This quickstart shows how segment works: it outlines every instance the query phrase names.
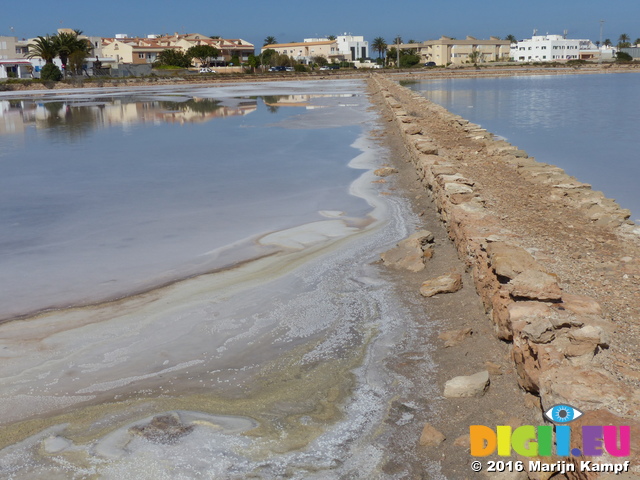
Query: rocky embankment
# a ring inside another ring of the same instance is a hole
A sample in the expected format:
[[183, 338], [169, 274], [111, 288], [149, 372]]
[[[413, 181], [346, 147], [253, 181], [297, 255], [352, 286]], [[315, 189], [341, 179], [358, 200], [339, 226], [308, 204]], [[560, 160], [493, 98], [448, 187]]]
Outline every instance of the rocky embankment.
[[[631, 425], [632, 467], [640, 469], [640, 420], [640, 359], [638, 354], [640, 307], [640, 228], [628, 220], [630, 213], [557, 167], [538, 162], [516, 147], [495, 138], [490, 133], [401, 86], [383, 75], [373, 75], [369, 82], [385, 99], [387, 120], [397, 124], [424, 188], [430, 192], [460, 256], [472, 272], [476, 289], [493, 324], [496, 337], [509, 344], [520, 388], [539, 397], [542, 412], [557, 404], [569, 404], [582, 410], [585, 414], [570, 425], [577, 434], [581, 425]], [[595, 472], [567, 472], [568, 479], [598, 478]], [[606, 455], [593, 460], [615, 462], [621, 460]]]

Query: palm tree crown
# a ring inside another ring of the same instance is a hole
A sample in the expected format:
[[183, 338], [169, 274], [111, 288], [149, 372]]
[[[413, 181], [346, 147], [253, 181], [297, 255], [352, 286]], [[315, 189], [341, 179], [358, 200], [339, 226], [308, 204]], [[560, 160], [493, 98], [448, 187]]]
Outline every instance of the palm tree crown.
[[59, 54], [53, 38], [49, 35], [44, 36], [46, 37], [39, 36], [33, 41], [35, 42], [28, 45], [29, 53], [27, 56], [29, 58], [40, 57], [48, 64], [52, 64], [54, 59]]
[[378, 52], [379, 58], [381, 57], [382, 52], [386, 51], [387, 45], [383, 37], [376, 37], [373, 42], [372, 45], [373, 49]]
[[268, 36], [263, 40], [264, 46], [265, 46], [278, 43], [277, 42], [276, 39], [274, 36]]

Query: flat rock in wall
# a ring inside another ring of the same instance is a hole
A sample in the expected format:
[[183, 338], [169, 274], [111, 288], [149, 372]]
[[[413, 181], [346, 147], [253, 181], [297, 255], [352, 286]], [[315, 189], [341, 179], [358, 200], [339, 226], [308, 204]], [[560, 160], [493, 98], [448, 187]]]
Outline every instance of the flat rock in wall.
[[510, 294], [514, 297], [521, 297], [544, 301], [561, 300], [562, 292], [555, 277], [547, 273], [535, 270], [527, 270], [517, 275], [509, 284], [511, 288]]
[[508, 278], [513, 279], [519, 274], [527, 270], [540, 270], [536, 261], [527, 251], [520, 247], [504, 242], [492, 242], [487, 245], [487, 252], [493, 269], [496, 275]]

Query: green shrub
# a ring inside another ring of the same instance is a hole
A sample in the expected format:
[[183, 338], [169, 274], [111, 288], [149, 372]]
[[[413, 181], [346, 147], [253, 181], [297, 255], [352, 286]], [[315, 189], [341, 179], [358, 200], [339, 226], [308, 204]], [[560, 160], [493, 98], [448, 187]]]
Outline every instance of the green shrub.
[[306, 66], [302, 64], [297, 64], [294, 66], [294, 70], [297, 72], [308, 72], [308, 70]]
[[617, 61], [624, 62], [628, 62], [633, 60], [633, 57], [629, 54], [625, 52], [618, 52], [617, 51], [616, 56]]
[[400, 67], [403, 68], [409, 68], [420, 63], [420, 58], [418, 55], [410, 54], [405, 54], [407, 55], [402, 55], [400, 58]]
[[59, 68], [55, 64], [49, 63], [42, 68], [40, 78], [44, 81], [60, 81], [63, 75]]

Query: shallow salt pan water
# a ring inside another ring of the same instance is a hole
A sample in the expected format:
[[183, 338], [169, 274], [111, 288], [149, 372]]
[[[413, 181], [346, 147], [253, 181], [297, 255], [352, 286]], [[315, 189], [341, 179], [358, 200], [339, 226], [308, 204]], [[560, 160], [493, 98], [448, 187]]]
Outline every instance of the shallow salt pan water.
[[[314, 83], [299, 87], [297, 96], [249, 96], [249, 90], [230, 87], [197, 89], [189, 93], [168, 90], [136, 96], [128, 91], [115, 96], [77, 94], [1, 101], [5, 131], [0, 131], [0, 222], [3, 226], [0, 236], [0, 319], [48, 309], [115, 298], [272, 252], [255, 243], [260, 236], [323, 218], [319, 210], [341, 210], [346, 216], [364, 217], [369, 207], [363, 200], [348, 194], [348, 185], [360, 174], [344, 161], [358, 153], [351, 146], [359, 131], [365, 97], [357, 96], [347, 83], [337, 84], [330, 94]], [[350, 106], [344, 106], [343, 98], [350, 98]]]
[[[403, 305], [374, 265], [381, 252], [413, 230], [415, 221], [402, 200], [381, 195], [371, 170], [388, 160], [388, 152], [366, 137], [374, 121], [360, 82], [290, 83], [291, 96], [257, 99], [254, 112], [234, 115], [235, 130], [283, 130], [286, 141], [269, 143], [277, 150], [263, 150], [268, 135], [249, 136], [251, 159], [245, 165], [219, 160], [213, 173], [228, 172], [222, 204], [199, 206], [192, 222], [190, 208], [214, 192], [198, 190], [215, 184], [216, 174], [192, 181], [194, 185], [181, 191], [176, 180], [166, 192], [142, 203], [151, 211], [157, 207], [176, 209], [167, 224], [176, 237], [167, 259], [154, 250], [152, 257], [167, 271], [167, 263], [176, 262], [169, 275], [176, 282], [116, 301], [52, 312], [0, 325], [0, 420], [3, 424], [0, 476], [11, 478], [272, 478], [385, 478], [381, 468], [393, 453], [386, 449], [384, 435], [390, 402], [415, 387], [412, 382], [391, 373], [384, 367], [402, 336], [417, 336], [414, 317], [426, 315], [418, 305]], [[248, 85], [198, 91], [224, 102], [250, 101]], [[236, 215], [221, 232], [200, 225], [226, 202]], [[247, 260], [230, 268], [179, 279], [202, 268], [198, 255], [214, 251], [224, 263], [205, 262], [207, 267]], [[417, 386], [425, 399], [437, 395], [428, 376], [433, 366], [426, 349]], [[157, 221], [153, 214], [141, 215], [138, 208], [106, 219]], [[407, 419], [402, 431], [413, 446], [422, 426]], [[260, 213], [256, 225], [246, 216], [236, 225], [245, 201]], [[438, 466], [413, 461], [432, 478], [440, 478]], [[162, 225], [154, 225], [143, 238], [153, 248]], [[284, 85], [258, 86], [254, 89], [264, 95], [286, 90]], [[262, 110], [265, 118], [260, 127], [241, 122]], [[125, 130], [135, 139], [141, 122], [133, 123]], [[151, 175], [157, 183], [182, 171]], [[143, 109], [147, 123], [157, 116], [148, 105]], [[242, 232], [236, 242], [228, 243], [225, 234]], [[71, 259], [74, 248], [54, 254]], [[184, 168], [194, 166], [190, 158], [180, 157]], [[114, 261], [118, 248], [112, 248], [106, 256]], [[179, 98], [189, 98], [196, 93], [182, 90]], [[286, 112], [281, 117], [267, 112], [268, 108]], [[235, 191], [239, 185], [251, 187], [242, 194]], [[138, 273], [142, 268], [137, 264], [125, 267]], [[170, 90], [144, 94], [168, 96]], [[43, 226], [36, 239], [50, 234]], [[299, 107], [302, 100], [319, 109]], [[243, 180], [233, 185], [233, 173]], [[180, 198], [195, 191], [195, 199]], [[160, 148], [157, 157], [168, 163]], [[82, 102], [98, 102], [88, 95]], [[191, 244], [192, 236], [205, 238]], [[89, 284], [83, 295], [94, 292]]]

